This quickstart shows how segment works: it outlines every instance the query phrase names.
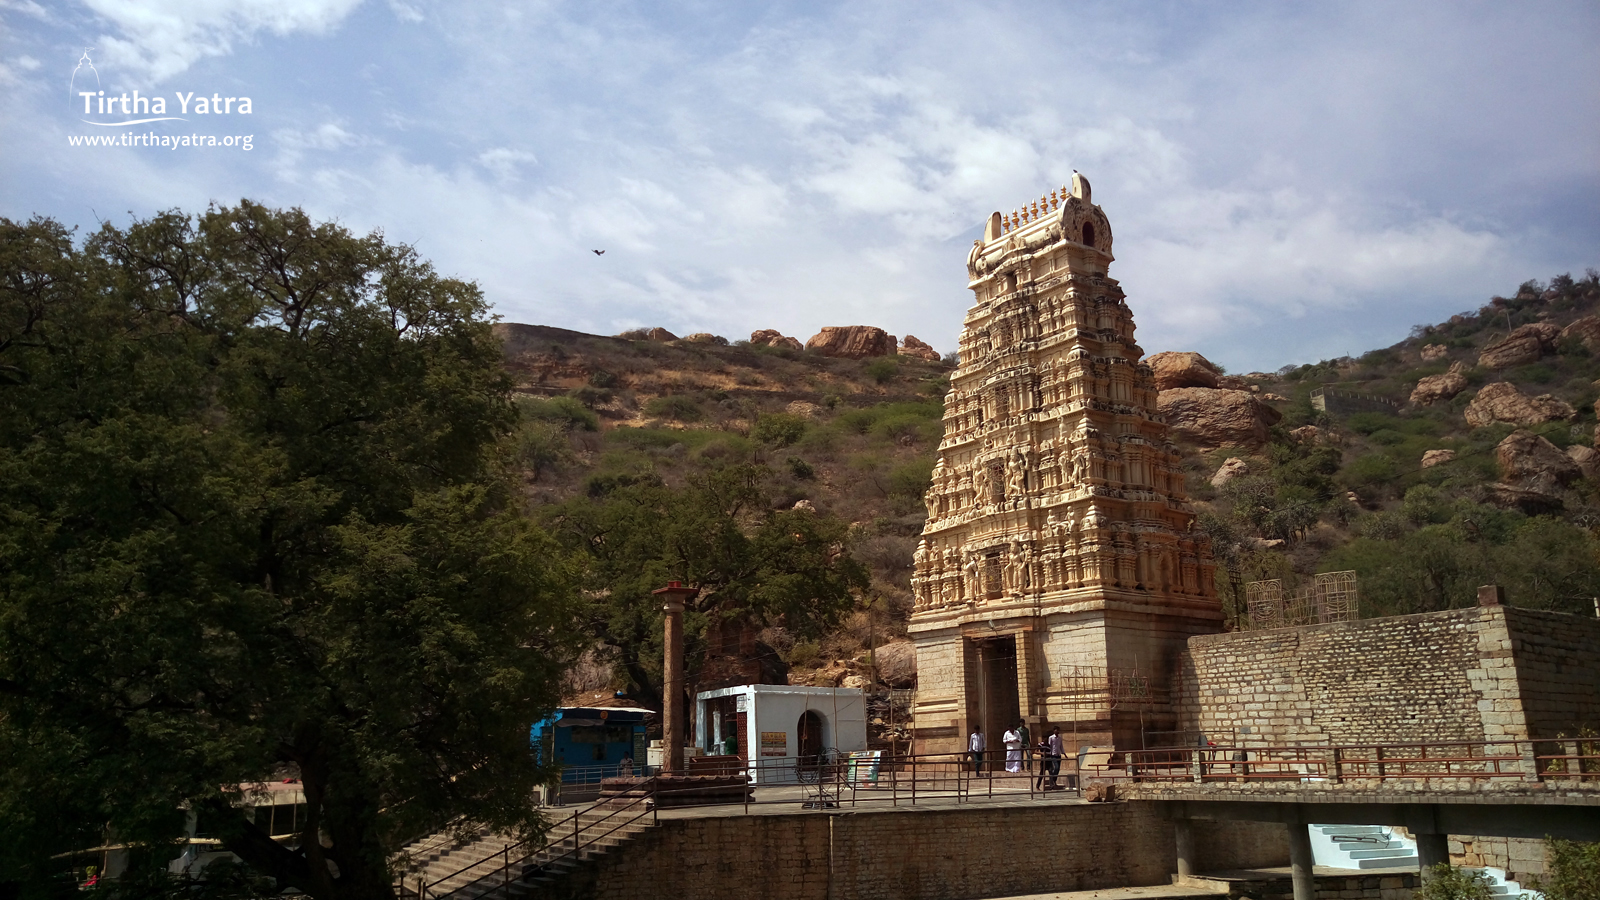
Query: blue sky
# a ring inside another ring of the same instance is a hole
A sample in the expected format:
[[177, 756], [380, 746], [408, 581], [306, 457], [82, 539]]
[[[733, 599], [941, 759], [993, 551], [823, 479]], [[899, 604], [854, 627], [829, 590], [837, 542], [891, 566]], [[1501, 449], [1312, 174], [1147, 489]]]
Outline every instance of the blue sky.
[[[640, 325], [741, 337], [768, 327], [805, 339], [824, 325], [874, 324], [951, 350], [968, 303], [963, 262], [981, 221], [1086, 173], [1114, 228], [1116, 263], [1146, 350], [1197, 349], [1234, 372], [1271, 368], [1379, 347], [1528, 280], [1600, 265], [1600, 11], [1594, 2], [1494, 4], [878, 3], [431, 3], [420, 0], [89, 0], [83, 3], [0, 0], [0, 216], [45, 215], [79, 227], [249, 197], [413, 244], [443, 272], [476, 280], [505, 319], [609, 334]], [[86, 48], [107, 94], [251, 96], [252, 112], [115, 128], [87, 125], [67, 86]], [[251, 148], [70, 147], [70, 136], [119, 132], [251, 137]]]

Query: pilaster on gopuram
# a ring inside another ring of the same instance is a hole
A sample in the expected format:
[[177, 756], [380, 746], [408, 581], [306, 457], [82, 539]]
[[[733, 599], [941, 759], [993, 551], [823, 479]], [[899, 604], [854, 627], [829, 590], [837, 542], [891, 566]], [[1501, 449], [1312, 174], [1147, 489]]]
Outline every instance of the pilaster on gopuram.
[[[1052, 613], [1102, 615], [1104, 640], [1088, 648], [1075, 641], [1074, 661], [1045, 667], [1117, 668], [1119, 647], [1138, 646], [1150, 651], [1138, 664], [1157, 677], [1177, 657], [1187, 636], [1222, 629], [1211, 548], [1194, 526], [1179, 460], [1157, 408], [1154, 378], [1134, 337], [1134, 317], [1118, 282], [1106, 273], [1112, 258], [1112, 231], [1103, 210], [1092, 203], [1088, 181], [1075, 173], [1073, 182], [1008, 215], [996, 211], [968, 256], [969, 287], [974, 295], [959, 343], [960, 360], [945, 400], [944, 433], [927, 498], [928, 519], [915, 554], [913, 637], [984, 622], [990, 634], [1023, 634], [1015, 640], [1050, 641]], [[954, 697], [965, 674], [945, 666], [919, 675], [919, 689]], [[1023, 690], [1047, 695], [1060, 687], [1048, 671]], [[1052, 708], [1040, 697], [1023, 696], [1020, 707]], [[1120, 633], [1143, 627], [1147, 635]]]

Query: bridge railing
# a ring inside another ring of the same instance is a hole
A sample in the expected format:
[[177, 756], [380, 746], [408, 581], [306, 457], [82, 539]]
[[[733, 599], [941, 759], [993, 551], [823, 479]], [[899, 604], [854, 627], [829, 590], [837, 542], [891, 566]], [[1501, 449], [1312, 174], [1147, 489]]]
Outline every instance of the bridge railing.
[[1353, 745], [1217, 746], [1130, 751], [1114, 754], [1101, 766], [1084, 769], [1083, 778], [1145, 782], [1235, 783], [1290, 782], [1362, 783], [1400, 781], [1424, 781], [1432, 787], [1471, 787], [1485, 781], [1519, 781], [1533, 783], [1557, 779], [1580, 788], [1600, 789], [1600, 738], [1570, 740], [1426, 742]]

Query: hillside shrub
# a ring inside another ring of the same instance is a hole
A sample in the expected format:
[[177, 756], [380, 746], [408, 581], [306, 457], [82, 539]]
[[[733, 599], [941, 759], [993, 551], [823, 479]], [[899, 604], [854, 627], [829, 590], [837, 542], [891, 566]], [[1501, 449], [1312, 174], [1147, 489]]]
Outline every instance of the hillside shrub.
[[652, 398], [645, 403], [644, 412], [650, 416], [684, 422], [697, 422], [704, 418], [705, 413], [697, 401], [685, 395], [667, 395]]
[[931, 485], [931, 476], [934, 464], [931, 456], [908, 461], [892, 469], [888, 478], [890, 495], [919, 500], [923, 498]]
[[1340, 475], [1340, 480], [1351, 489], [1371, 488], [1386, 485], [1398, 477], [1399, 471], [1394, 461], [1387, 455], [1374, 453], [1359, 457], [1344, 468]]
[[787, 413], [760, 414], [751, 432], [751, 437], [759, 442], [775, 447], [788, 447], [799, 441], [805, 434], [808, 424], [803, 417]]
[[898, 362], [892, 357], [879, 357], [869, 362], [865, 368], [865, 374], [878, 384], [884, 384], [891, 380], [899, 371]]
[[786, 459], [786, 464], [792, 476], [800, 480], [813, 480], [816, 474], [814, 467], [805, 460], [797, 456], [791, 456]]
[[571, 397], [563, 396], [551, 398], [539, 398], [529, 397], [520, 399], [518, 406], [525, 419], [550, 422], [569, 430], [597, 431], [598, 427], [598, 417], [594, 412], [588, 409], [578, 399]]
[[1441, 863], [1426, 871], [1424, 885], [1413, 894], [1414, 900], [1493, 900], [1492, 886], [1486, 875], [1481, 871], [1455, 867], [1447, 863]]
[[1600, 896], [1600, 842], [1577, 842], [1558, 839], [1547, 839], [1546, 845], [1550, 871], [1547, 879], [1534, 879], [1530, 886], [1544, 894], [1546, 900], [1591, 900]]

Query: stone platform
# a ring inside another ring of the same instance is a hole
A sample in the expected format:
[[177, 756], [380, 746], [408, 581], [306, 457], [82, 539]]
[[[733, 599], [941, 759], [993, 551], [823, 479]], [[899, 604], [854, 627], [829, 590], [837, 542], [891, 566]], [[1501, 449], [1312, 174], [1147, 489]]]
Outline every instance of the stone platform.
[[687, 807], [714, 804], [743, 804], [752, 793], [753, 787], [745, 775], [686, 775], [664, 774], [649, 777], [623, 776], [604, 778], [601, 783], [600, 803], [613, 806], [631, 802], [641, 797], [653, 796], [657, 808]]

